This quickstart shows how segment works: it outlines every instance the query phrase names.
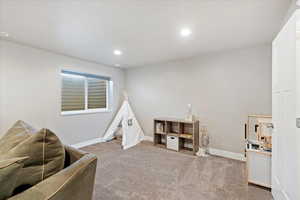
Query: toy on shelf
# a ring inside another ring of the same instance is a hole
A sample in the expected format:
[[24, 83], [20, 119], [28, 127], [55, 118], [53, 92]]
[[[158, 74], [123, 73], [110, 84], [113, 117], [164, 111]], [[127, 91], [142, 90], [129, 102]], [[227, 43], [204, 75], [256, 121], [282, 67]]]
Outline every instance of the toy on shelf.
[[249, 144], [247, 148], [249, 148], [249, 145], [252, 145], [254, 148], [263, 150], [267, 151], [271, 151], [272, 149], [272, 117], [270, 116], [252, 115], [248, 115], [248, 120], [246, 132], [246, 140], [247, 144]]
[[192, 109], [192, 105], [190, 104], [187, 105], [187, 109], [186, 120], [188, 121], [192, 121], [190, 122], [195, 121], [195, 116], [193, 114]]

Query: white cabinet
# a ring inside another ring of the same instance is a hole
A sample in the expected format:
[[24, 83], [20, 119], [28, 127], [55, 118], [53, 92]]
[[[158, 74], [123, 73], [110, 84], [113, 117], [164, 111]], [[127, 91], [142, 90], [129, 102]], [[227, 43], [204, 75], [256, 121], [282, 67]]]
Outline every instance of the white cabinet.
[[258, 150], [247, 150], [247, 168], [248, 182], [254, 184], [266, 187], [271, 188], [271, 162], [272, 164], [271, 157], [271, 153]]

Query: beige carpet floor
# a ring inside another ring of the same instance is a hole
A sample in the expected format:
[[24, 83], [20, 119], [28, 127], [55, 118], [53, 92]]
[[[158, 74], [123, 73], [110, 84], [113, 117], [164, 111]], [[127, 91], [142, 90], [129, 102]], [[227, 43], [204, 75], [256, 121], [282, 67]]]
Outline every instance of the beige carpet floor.
[[126, 151], [122, 150], [118, 141], [113, 141], [108, 143], [101, 143], [83, 148], [82, 150], [96, 154], [99, 160], [97, 170], [94, 197], [95, 200], [272, 200], [271, 193], [265, 189], [253, 186], [249, 186], [246, 182], [245, 163], [228, 159], [212, 156], [205, 158], [199, 158], [195, 156], [179, 153], [156, 147], [151, 144], [146, 142], [138, 145]]

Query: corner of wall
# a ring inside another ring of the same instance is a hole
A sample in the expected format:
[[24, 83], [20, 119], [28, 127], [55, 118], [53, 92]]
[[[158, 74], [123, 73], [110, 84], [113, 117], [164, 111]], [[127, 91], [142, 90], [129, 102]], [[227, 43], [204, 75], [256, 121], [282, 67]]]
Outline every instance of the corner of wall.
[[296, 10], [300, 8], [300, 6], [297, 6], [297, 0], [291, 0], [290, 6], [284, 18], [281, 28], [284, 26], [284, 25], [288, 20], [294, 12]]
[[3, 74], [4, 66], [3, 68], [4, 64], [4, 48], [3, 44], [4, 45], [2, 40], [0, 38], [0, 138], [3, 133], [2, 127], [1, 124], [3, 124], [3, 88], [4, 90], [3, 86], [4, 82], [3, 80], [3, 77], [2, 77], [4, 73]]

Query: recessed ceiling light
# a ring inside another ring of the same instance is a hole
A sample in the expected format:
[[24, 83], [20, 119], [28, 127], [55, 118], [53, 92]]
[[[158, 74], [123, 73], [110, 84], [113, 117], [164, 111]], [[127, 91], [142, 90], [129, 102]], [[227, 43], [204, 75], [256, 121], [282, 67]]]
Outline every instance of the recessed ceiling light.
[[0, 37], [9, 37], [9, 34], [6, 32], [0, 32]]
[[118, 64], [115, 64], [116, 67], [120, 67], [122, 65]]
[[117, 55], [122, 55], [122, 51], [120, 50], [114, 50], [114, 54]]
[[192, 33], [192, 31], [188, 28], [185, 28], [181, 29], [181, 33], [180, 31], [181, 36], [186, 37], [191, 35]]

